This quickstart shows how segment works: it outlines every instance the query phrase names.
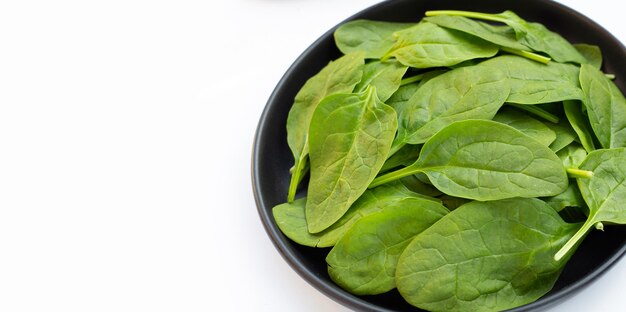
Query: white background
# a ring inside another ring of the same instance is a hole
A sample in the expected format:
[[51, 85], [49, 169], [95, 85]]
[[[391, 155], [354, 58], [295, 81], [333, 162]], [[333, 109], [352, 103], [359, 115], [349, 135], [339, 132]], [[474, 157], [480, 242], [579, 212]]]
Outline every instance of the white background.
[[[274, 86], [297, 56], [320, 35], [339, 22], [379, 0], [236, 0], [166, 1], [110, 0], [104, 1], [0, 1], [0, 311], [347, 311], [305, 283], [280, 257], [262, 228], [252, 195], [250, 168], [253, 135], [260, 115]], [[550, 311], [623, 311], [626, 307], [622, 286], [626, 276], [626, 260], [622, 260], [597, 282]], [[590, 17], [626, 42], [626, 22], [615, 2], [606, 0], [562, 2]]]

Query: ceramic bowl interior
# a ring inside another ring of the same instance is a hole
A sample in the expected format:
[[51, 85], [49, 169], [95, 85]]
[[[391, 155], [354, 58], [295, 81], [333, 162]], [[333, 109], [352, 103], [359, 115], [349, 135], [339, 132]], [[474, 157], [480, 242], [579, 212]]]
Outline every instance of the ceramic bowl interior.
[[[281, 233], [272, 217], [271, 208], [285, 201], [290, 178], [289, 169], [293, 164], [292, 156], [286, 142], [286, 119], [296, 93], [308, 78], [316, 73], [331, 60], [340, 56], [332, 37], [332, 28], [310, 46], [292, 65], [278, 84], [267, 103], [258, 125], [253, 151], [252, 167], [253, 187], [259, 215], [272, 242], [290, 266], [312, 285], [331, 298], [353, 309], [361, 311], [420, 311], [405, 302], [395, 290], [383, 295], [371, 296], [357, 296], [347, 293], [332, 282], [327, 273], [325, 257], [329, 249], [316, 249], [295, 244]], [[555, 2], [543, 0], [492, 0], [470, 1], [439, 0], [435, 1], [421, 0], [390, 0], [368, 8], [350, 17], [346, 21], [359, 18], [401, 22], [417, 22], [427, 10], [453, 9], [496, 13], [510, 9], [527, 20], [541, 23], [574, 43], [586, 43], [598, 45], [602, 49], [604, 60], [603, 71], [616, 74], [615, 82], [622, 91], [626, 90], [626, 78], [619, 77], [626, 72], [626, 50], [620, 42], [604, 29], [590, 19], [571, 9]], [[626, 252], [626, 226], [606, 226], [604, 232], [594, 231], [589, 234], [567, 265], [553, 289], [536, 302], [513, 310], [518, 311], [535, 311], [543, 309], [576, 292], [602, 274]], [[304, 190], [300, 190], [299, 196], [303, 195]]]

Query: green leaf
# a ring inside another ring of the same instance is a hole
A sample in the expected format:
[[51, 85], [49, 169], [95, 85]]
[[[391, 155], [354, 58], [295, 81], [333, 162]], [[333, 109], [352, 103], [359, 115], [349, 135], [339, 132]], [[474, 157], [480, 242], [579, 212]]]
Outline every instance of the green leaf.
[[464, 198], [456, 197], [444, 194], [442, 196], [438, 197], [442, 202], [443, 205], [451, 211], [456, 209], [463, 205], [468, 203], [472, 201]]
[[587, 61], [587, 63], [597, 69], [600, 69], [602, 65], [603, 59], [602, 53], [600, 47], [595, 45], [585, 44], [572, 44], [576, 49]]
[[460, 32], [443, 28], [431, 23], [425, 22], [420, 22], [419, 24], [404, 30], [396, 32], [397, 39], [396, 43], [386, 54], [383, 58], [394, 57], [401, 63], [408, 66], [416, 68], [425, 68], [455, 65], [468, 60], [494, 56], [498, 51], [498, 47], [488, 42]]
[[553, 62], [546, 64], [539, 63], [519, 56], [511, 55], [503, 55], [483, 62], [479, 65], [498, 69], [504, 72], [508, 79], [511, 88], [509, 96], [506, 101], [510, 103], [527, 104], [535, 104], [548, 103], [572, 99], [582, 99], [582, 93], [578, 83], [579, 70], [577, 66], [569, 64], [564, 64]]
[[411, 204], [418, 200], [427, 200], [439, 202], [437, 199], [419, 194], [411, 191], [400, 182], [386, 185], [366, 191], [349, 209], [340, 219], [327, 229], [319, 233], [313, 234], [309, 233], [306, 221], [305, 212], [306, 198], [297, 199], [291, 203], [286, 203], [275, 206], [272, 211], [276, 222], [282, 233], [298, 244], [313, 247], [329, 247], [334, 246], [339, 239], [352, 227], [352, 225], [363, 217], [387, 208], [396, 207], [403, 207]]
[[552, 123], [546, 124], [556, 133], [556, 137], [555, 141], [550, 144], [550, 149], [557, 152], [573, 142], [577, 138], [577, 134], [571, 126], [569, 122], [566, 118], [560, 118], [559, 123]]
[[406, 103], [398, 102], [394, 107], [398, 113], [399, 123], [398, 135], [393, 145], [416, 144], [423, 143], [440, 130], [453, 122], [468, 119], [491, 119], [500, 108], [508, 96], [509, 84], [502, 71], [484, 66], [470, 66], [455, 69], [442, 74], [425, 82]]
[[339, 94], [326, 97], [318, 106], [312, 118], [309, 133], [310, 161], [311, 165], [306, 214], [309, 232], [314, 233], [320, 232], [335, 223], [361, 195], [379, 171], [387, 157], [397, 128], [397, 120], [395, 111], [380, 101], [373, 88], [368, 88], [365, 92], [356, 94]]
[[385, 172], [400, 166], [407, 166], [415, 162], [418, 158], [421, 147], [420, 145], [405, 145], [405, 146], [388, 158], [379, 172]]
[[557, 155], [562, 161], [564, 166], [568, 168], [578, 168], [583, 161], [584, 161], [587, 156], [587, 152], [579, 143], [573, 143], [556, 153]]
[[289, 112], [286, 123], [287, 131], [287, 141], [294, 157], [295, 162], [288, 194], [288, 201], [293, 201], [295, 197], [296, 189], [303, 175], [304, 175], [308, 157], [308, 133], [312, 115], [319, 103], [323, 99], [327, 96], [332, 94], [352, 92], [354, 88], [359, 82], [362, 76], [364, 63], [363, 53], [352, 53], [344, 56], [330, 63], [317, 74], [310, 78], [303, 86], [296, 95], [294, 103]]
[[543, 123], [523, 113], [508, 107], [503, 107], [496, 115], [493, 120], [510, 126], [520, 131], [536, 140], [543, 145], [549, 146], [556, 138], [556, 133]]
[[399, 180], [402, 184], [410, 190], [414, 192], [422, 195], [434, 197], [439, 196], [442, 194], [440, 191], [435, 188], [432, 184], [426, 183], [420, 180], [417, 175], [411, 175], [400, 179]]
[[374, 86], [380, 100], [384, 102], [400, 87], [400, 83], [408, 68], [405, 66], [395, 61], [389, 61], [385, 62], [373, 61], [365, 65], [363, 69], [363, 76], [361, 81], [355, 88], [355, 92], [361, 92], [367, 89], [368, 86]]
[[569, 122], [573, 129], [576, 133], [579, 140], [582, 145], [588, 153], [594, 151], [595, 147], [593, 135], [589, 125], [588, 124], [589, 122], [587, 117], [583, 115], [582, 109], [582, 105], [580, 101], [564, 101], [563, 104], [565, 114]]
[[337, 243], [327, 256], [328, 270], [331, 279], [344, 289], [354, 294], [363, 295], [371, 295], [384, 293], [395, 288], [395, 275], [397, 260], [403, 250], [416, 235], [429, 227], [448, 213], [447, 209], [440, 204], [432, 201], [420, 199], [413, 199], [404, 202], [404, 206], [389, 207], [360, 219]]
[[407, 247], [400, 257], [396, 272], [396, 281], [399, 292], [409, 303], [424, 310], [439, 311], [502, 311], [533, 302], [548, 292], [553, 286], [565, 265], [565, 261], [557, 262], [552, 259], [552, 254], [573, 235], [579, 225], [565, 223], [552, 208], [540, 200], [518, 198], [489, 202], [471, 202], [458, 208], [418, 235]]
[[476, 21], [466, 17], [449, 15], [439, 15], [435, 16], [427, 17], [424, 20], [446, 28], [457, 30], [477, 37], [502, 47], [507, 47], [513, 49], [530, 51], [531, 49], [522, 44], [516, 39], [516, 35], [513, 29], [508, 26], [497, 26], [482, 22]]
[[567, 189], [562, 193], [552, 197], [543, 198], [544, 201], [552, 207], [555, 211], [559, 212], [568, 207], [585, 207], [586, 205], [578, 187], [574, 181], [570, 181]]
[[340, 51], [346, 54], [356, 52], [364, 52], [365, 58], [376, 59], [381, 58], [395, 43], [394, 33], [401, 30], [408, 28], [415, 25], [414, 23], [401, 23], [366, 20], [361, 19], [348, 22], [338, 27], [334, 34], [335, 42]]
[[626, 200], [626, 148], [618, 148], [614, 149], [604, 149], [591, 152], [580, 166], [580, 169], [593, 171], [593, 177], [586, 179], [577, 179], [578, 184], [583, 197], [589, 208], [589, 215], [587, 220], [579, 231], [569, 240], [567, 244], [556, 253], [555, 259], [558, 260], [565, 256], [572, 254], [573, 248], [594, 226], [600, 222], [607, 222], [621, 224], [626, 224], [626, 207], [624, 203]]
[[425, 173], [436, 188], [448, 195], [483, 201], [517, 197], [529, 197], [554, 196], [564, 191], [568, 184], [566, 172], [561, 160], [546, 146], [517, 130], [509, 126], [494, 121], [482, 120], [467, 120], [454, 123], [440, 131], [424, 144], [419, 159], [412, 165], [376, 178], [369, 187], [374, 187], [402, 177], [421, 172]]
[[534, 51], [546, 53], [555, 60], [560, 63], [571, 62], [581, 64], [588, 62], [578, 51], [575, 47], [559, 34], [551, 31], [543, 25], [539, 23], [528, 22], [520, 17], [512, 11], [506, 11], [496, 14], [491, 14], [478, 12], [447, 10], [443, 11], [430, 11], [426, 12], [426, 16], [448, 15], [455, 16], [462, 16], [471, 18], [503, 23], [512, 28], [515, 32], [517, 40], [521, 43]]
[[607, 148], [626, 147], [626, 99], [617, 86], [600, 71], [591, 65], [583, 64], [580, 71], [580, 82], [584, 93], [583, 104], [586, 106], [591, 126], [599, 141], [603, 148]]

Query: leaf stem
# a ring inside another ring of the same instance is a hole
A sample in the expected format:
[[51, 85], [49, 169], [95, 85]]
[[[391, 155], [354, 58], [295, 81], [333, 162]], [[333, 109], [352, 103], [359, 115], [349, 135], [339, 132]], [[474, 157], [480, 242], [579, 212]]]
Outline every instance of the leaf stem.
[[411, 165], [404, 168], [385, 174], [376, 178], [372, 181], [368, 187], [370, 189], [380, 185], [388, 183], [399, 179], [408, 176], [418, 173], [420, 169], [414, 165]]
[[309, 168], [307, 159], [299, 159], [294, 166], [293, 169], [288, 190], [287, 201], [290, 203], [294, 201], [298, 186], [302, 180], [304, 176], [304, 174]]
[[588, 232], [597, 222], [593, 220], [593, 216], [589, 216], [587, 220], [583, 225], [567, 242], [554, 256], [554, 261], [559, 261], [578, 243], [581, 239], [585, 237]]
[[567, 173], [570, 178], [581, 178], [588, 179], [592, 177], [593, 176], [593, 172], [591, 171], [583, 170], [575, 168], [566, 168]]
[[614, 80], [615, 79], [615, 75], [613, 74], [604, 74], [605, 76], [606, 77], [611, 80]]
[[541, 108], [534, 105], [526, 105], [514, 103], [507, 103], [507, 104], [517, 108], [528, 112], [542, 118], [555, 124], [559, 122], [559, 117]]
[[400, 86], [403, 86], [412, 83], [420, 81], [424, 78], [424, 74], [419, 74], [414, 76], [402, 79], [400, 83]]
[[531, 60], [539, 62], [544, 64], [548, 64], [551, 60], [551, 58], [538, 54], [533, 52], [516, 49], [501, 46], [500, 49], [501, 50], [505, 52], [513, 54], [524, 57]]

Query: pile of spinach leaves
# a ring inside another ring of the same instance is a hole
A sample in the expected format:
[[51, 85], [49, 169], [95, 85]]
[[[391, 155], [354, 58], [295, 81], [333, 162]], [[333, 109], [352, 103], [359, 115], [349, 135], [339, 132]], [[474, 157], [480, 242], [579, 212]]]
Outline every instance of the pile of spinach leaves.
[[420, 22], [408, 23], [357, 20], [342, 24], [333, 35], [342, 55], [308, 80], [297, 94], [286, 123], [289, 146], [295, 158], [286, 202], [272, 209], [280, 230], [293, 241], [306, 246], [330, 249], [326, 259], [330, 278], [345, 290], [358, 295], [382, 294], [396, 288], [411, 305], [431, 311], [503, 310], [533, 302], [548, 292], [585, 235], [593, 229], [602, 229], [605, 224], [626, 224], [626, 100], [609, 75], [602, 72], [602, 53], [596, 45], [573, 44], [540, 24], [527, 21], [510, 11], [494, 14], [460, 11], [429, 11]]

